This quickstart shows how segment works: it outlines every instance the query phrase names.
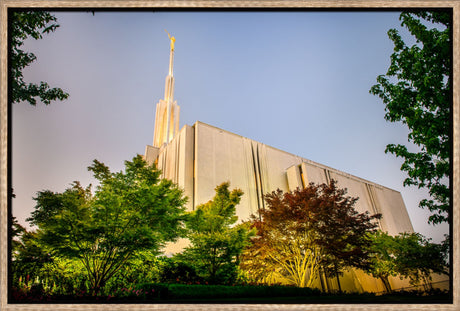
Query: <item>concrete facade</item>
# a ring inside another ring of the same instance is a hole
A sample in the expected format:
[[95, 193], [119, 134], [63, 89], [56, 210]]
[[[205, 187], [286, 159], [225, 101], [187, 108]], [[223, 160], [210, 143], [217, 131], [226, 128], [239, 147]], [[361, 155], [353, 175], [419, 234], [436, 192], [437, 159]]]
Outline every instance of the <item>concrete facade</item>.
[[337, 180], [339, 188], [347, 188], [349, 196], [360, 198], [354, 207], [360, 212], [368, 211], [372, 214], [380, 213], [384, 216], [380, 222], [380, 228], [390, 234], [395, 235], [401, 232], [413, 232], [413, 228], [402, 198], [401, 194], [397, 191], [323, 165], [312, 161], [198, 121], [193, 126], [185, 125], [169, 144], [158, 148], [147, 146], [146, 151], [146, 158], [150, 163], [155, 162], [162, 171], [163, 177], [173, 181], [183, 188], [189, 199], [187, 206], [188, 210], [193, 210], [196, 206], [212, 199], [215, 187], [225, 181], [229, 181], [232, 188], [239, 188], [243, 190], [244, 194], [237, 210], [237, 215], [240, 220], [247, 220], [251, 214], [257, 214], [257, 210], [264, 207], [263, 194], [279, 189], [287, 191], [305, 187], [309, 183], [327, 183], [332, 179]]
[[[146, 147], [145, 158], [150, 163], [155, 163], [162, 172], [162, 177], [172, 180], [182, 188], [188, 198], [187, 209], [194, 210], [196, 206], [208, 202], [214, 195], [216, 186], [229, 180], [231, 188], [240, 188], [244, 193], [236, 212], [240, 221], [247, 220], [251, 214], [257, 214], [257, 210], [265, 207], [263, 195], [279, 188], [284, 191], [305, 187], [309, 183], [326, 183], [335, 178], [339, 187], [348, 189], [347, 195], [360, 198], [354, 207], [360, 212], [381, 213], [383, 216], [379, 223], [380, 229], [396, 236], [399, 232], [413, 232], [413, 228], [401, 194], [397, 191], [275, 148], [198, 121], [193, 126], [185, 125], [171, 141], [159, 148], [151, 146]], [[341, 288], [348, 291], [369, 291], [376, 292], [385, 291], [381, 281], [371, 277], [361, 271], [350, 270], [341, 277]], [[167, 252], [173, 253], [178, 252], [186, 245], [188, 241], [182, 240], [167, 247]], [[394, 288], [409, 287], [408, 281], [392, 278], [390, 282]], [[338, 288], [336, 279], [324, 280], [330, 289]], [[316, 286], [321, 287], [319, 279]]]

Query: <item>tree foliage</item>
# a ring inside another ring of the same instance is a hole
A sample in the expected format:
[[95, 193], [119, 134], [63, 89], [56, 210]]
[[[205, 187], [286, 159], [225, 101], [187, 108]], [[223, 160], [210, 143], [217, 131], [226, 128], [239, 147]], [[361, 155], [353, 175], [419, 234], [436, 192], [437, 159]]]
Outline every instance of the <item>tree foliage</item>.
[[11, 15], [11, 22], [9, 25], [9, 32], [11, 37], [10, 56], [11, 89], [11, 95], [10, 99], [11, 103], [18, 103], [24, 101], [28, 102], [32, 105], [36, 105], [38, 99], [42, 102], [47, 105], [56, 100], [65, 100], [69, 95], [59, 88], [52, 88], [45, 82], [41, 81], [40, 84], [30, 83], [26, 83], [23, 79], [23, 70], [37, 59], [33, 53], [27, 52], [21, 49], [24, 43], [27, 38], [40, 39], [46, 34], [53, 32], [59, 27], [56, 17], [45, 11], [13, 11]]
[[193, 262], [184, 257], [183, 254], [179, 253], [171, 257], [162, 256], [157, 258], [158, 262], [159, 274], [159, 282], [163, 283], [167, 283], [198, 284], [203, 283], [206, 281], [198, 275]]
[[47, 293], [48, 295], [57, 294], [75, 294], [79, 291], [88, 289], [91, 286], [84, 276], [84, 266], [75, 258], [70, 259], [57, 256], [52, 256], [52, 250], [39, 238], [42, 230], [28, 231], [18, 223], [13, 216], [13, 228], [11, 232], [13, 237], [11, 269], [11, 284], [14, 289], [26, 292], [40, 294]]
[[16, 217], [13, 216], [11, 220], [11, 225], [10, 232], [13, 255], [14, 256], [15, 251], [17, 251], [23, 244], [21, 240], [22, 236], [27, 232], [25, 228], [21, 225], [19, 223], [16, 218]]
[[431, 275], [434, 273], [444, 274], [448, 275], [447, 248], [442, 244], [431, 243], [431, 239], [428, 239], [418, 233], [402, 233], [395, 237], [397, 243], [396, 256], [398, 259], [398, 264], [397, 266], [399, 274], [410, 279], [411, 284], [419, 284], [422, 282], [427, 286], [432, 279]]
[[239, 258], [243, 248], [249, 243], [249, 238], [253, 233], [246, 224], [235, 225], [238, 219], [236, 215], [236, 207], [239, 203], [243, 192], [239, 189], [229, 190], [229, 183], [227, 182], [220, 185], [215, 188], [216, 194], [212, 200], [204, 204], [197, 206], [196, 210], [191, 212], [187, 221], [188, 237], [192, 245], [186, 249], [181, 257], [192, 263], [196, 268], [199, 276], [200, 276], [210, 283], [214, 284], [219, 283], [230, 283], [234, 281], [236, 277]]
[[450, 197], [449, 180], [451, 143], [450, 139], [451, 69], [452, 63], [450, 30], [452, 23], [450, 13], [442, 11], [422, 12], [404, 12], [400, 15], [401, 25], [407, 28], [416, 41], [411, 47], [406, 44], [396, 29], [389, 30], [388, 35], [394, 44], [394, 52], [391, 56], [391, 63], [386, 75], [380, 75], [377, 79], [378, 83], [370, 89], [370, 93], [379, 96], [385, 105], [385, 120], [392, 122], [403, 122], [409, 129], [408, 141], [414, 144], [419, 148], [419, 152], [412, 152], [406, 146], [399, 144], [388, 144], [385, 151], [405, 159], [400, 169], [407, 172], [408, 176], [404, 182], [405, 186], [413, 185], [428, 189], [431, 199], [425, 199], [418, 203], [420, 207], [429, 209], [433, 214], [428, 218], [430, 223], [437, 224], [448, 220]]
[[47, 263], [49, 263], [53, 261], [50, 255], [44, 246], [40, 242], [37, 237], [38, 233], [31, 231], [31, 232], [24, 230], [20, 236], [20, 237], [13, 246], [12, 261], [11, 267], [12, 271], [12, 285], [18, 287], [19, 280], [28, 283], [30, 279], [38, 277], [43, 278], [43, 269]]
[[372, 232], [377, 225], [373, 220], [380, 218], [380, 215], [369, 215], [369, 213], [358, 213], [354, 208], [357, 199], [345, 196], [346, 190], [337, 188], [336, 183], [333, 179], [329, 184], [316, 185], [312, 183], [303, 189], [285, 193], [279, 189], [265, 196], [266, 203], [266, 209], [258, 211], [260, 217], [252, 216], [252, 222], [258, 233], [257, 237], [252, 239], [252, 244], [246, 250], [242, 267], [255, 276], [264, 278], [273, 273], [279, 273], [292, 283], [300, 287], [306, 287], [311, 286], [314, 280], [319, 276], [320, 268], [329, 276], [336, 275], [350, 266], [363, 267], [368, 264], [368, 253], [366, 249], [368, 242], [365, 238], [367, 232]]
[[106, 282], [134, 257], [144, 250], [156, 252], [168, 241], [173, 241], [184, 232], [182, 227], [185, 200], [181, 190], [170, 181], [159, 178], [160, 172], [152, 166], [148, 166], [141, 156], [137, 156], [131, 161], [125, 161], [125, 172], [112, 173], [107, 166], [97, 160], [88, 168], [100, 183], [93, 196], [90, 186], [84, 188], [77, 182], [63, 192], [40, 191], [35, 198], [36, 203], [35, 210], [28, 220], [39, 227], [39, 240], [52, 250], [52, 255], [79, 259], [85, 268], [94, 294], [105, 286]]
[[114, 275], [110, 280], [108, 280], [104, 290], [107, 294], [115, 293], [124, 288], [134, 288], [137, 284], [154, 283], [160, 282], [160, 268], [161, 263], [157, 256], [157, 251], [144, 250], [137, 252], [136, 256], [132, 256]]
[[432, 278], [431, 273], [448, 274], [448, 269], [447, 254], [448, 248], [443, 244], [435, 244], [418, 233], [401, 233], [396, 236], [391, 236], [384, 232], [379, 231], [368, 235], [369, 240], [372, 242], [369, 246], [369, 251], [371, 255], [371, 263], [369, 267], [366, 271], [376, 277], [381, 279], [385, 287], [388, 292], [392, 291], [389, 280], [389, 276], [397, 276], [409, 278], [411, 284], [416, 285], [422, 283], [427, 287]]
[[371, 254], [370, 265], [365, 271], [375, 277], [380, 279], [384, 285], [387, 292], [390, 292], [392, 289], [389, 280], [389, 276], [398, 276], [397, 267], [397, 261], [394, 254], [395, 244], [396, 243], [394, 238], [386, 233], [381, 231], [378, 231], [373, 234], [369, 234], [369, 238], [372, 243], [369, 246]]

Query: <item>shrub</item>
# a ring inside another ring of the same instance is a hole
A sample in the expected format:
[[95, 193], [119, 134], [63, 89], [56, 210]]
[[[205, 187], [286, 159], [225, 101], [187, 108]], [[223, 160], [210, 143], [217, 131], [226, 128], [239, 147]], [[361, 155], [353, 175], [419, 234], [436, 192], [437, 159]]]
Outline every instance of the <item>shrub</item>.
[[140, 291], [144, 294], [143, 298], [154, 299], [164, 299], [169, 297], [169, 284], [161, 284], [145, 283], [143, 284], [139, 284], [135, 286], [134, 290], [136, 291]]
[[160, 268], [159, 277], [160, 283], [179, 283], [186, 284], [203, 282], [203, 279], [197, 275], [194, 267], [188, 263], [184, 262], [178, 256], [170, 258], [166, 257], [160, 257]]
[[198, 299], [207, 298], [211, 299], [218, 298], [242, 298], [265, 297], [279, 297], [302, 296], [314, 296], [322, 294], [319, 290], [308, 288], [303, 288], [284, 286], [256, 286], [252, 285], [246, 286], [235, 286], [213, 285], [194, 285], [172, 284], [168, 284], [168, 294], [170, 298], [179, 299], [191, 299], [200, 298]]

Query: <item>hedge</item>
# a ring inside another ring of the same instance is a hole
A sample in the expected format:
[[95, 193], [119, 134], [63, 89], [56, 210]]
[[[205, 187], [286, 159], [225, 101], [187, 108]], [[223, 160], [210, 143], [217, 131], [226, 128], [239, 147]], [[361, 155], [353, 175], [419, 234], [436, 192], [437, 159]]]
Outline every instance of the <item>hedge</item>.
[[152, 292], [153, 289], [155, 293], [155, 296], [163, 299], [167, 298], [172, 299], [184, 299], [207, 298], [213, 299], [216, 298], [241, 298], [264, 297], [287, 297], [310, 296], [316, 296], [321, 295], [320, 291], [316, 289], [285, 286], [266, 286], [258, 285], [236, 286], [214, 285], [197, 285], [175, 284], [158, 284], [149, 283], [145, 284], [139, 284], [135, 289], [141, 289], [148, 292]]

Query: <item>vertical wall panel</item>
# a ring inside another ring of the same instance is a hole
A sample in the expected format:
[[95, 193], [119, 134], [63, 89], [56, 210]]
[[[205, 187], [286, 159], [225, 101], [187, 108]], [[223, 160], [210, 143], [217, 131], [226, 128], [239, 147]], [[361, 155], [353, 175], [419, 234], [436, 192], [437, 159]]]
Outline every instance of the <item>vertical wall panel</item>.
[[300, 170], [298, 165], [293, 165], [287, 169], [287, 173], [288, 185], [289, 191], [293, 191], [297, 188], [302, 189], [302, 181], [300, 173]]
[[318, 167], [304, 161], [301, 165], [302, 171], [304, 175], [306, 185], [307, 185], [312, 182], [316, 184], [328, 183], [327, 182], [325, 174], [325, 173], [323, 168]]

